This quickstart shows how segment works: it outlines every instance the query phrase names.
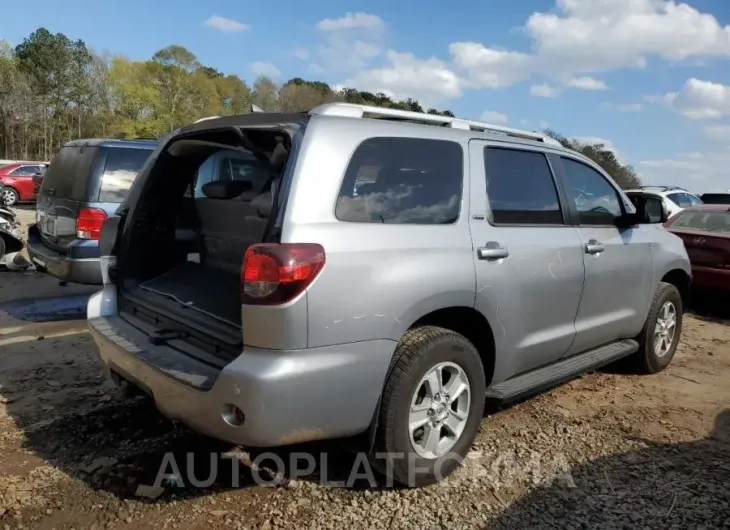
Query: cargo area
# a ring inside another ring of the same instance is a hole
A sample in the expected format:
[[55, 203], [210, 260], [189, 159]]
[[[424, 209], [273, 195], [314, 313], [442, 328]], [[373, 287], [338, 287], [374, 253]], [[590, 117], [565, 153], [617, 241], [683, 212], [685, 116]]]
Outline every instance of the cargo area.
[[130, 211], [130, 224], [120, 239], [118, 276], [121, 298], [120, 314], [147, 326], [152, 335], [186, 340], [218, 356], [238, 355], [241, 348], [241, 270], [246, 250], [251, 244], [277, 241], [277, 226], [273, 215], [282, 196], [278, 191], [291, 151], [291, 132], [280, 126], [250, 130], [229, 128], [182, 136], [161, 152], [151, 169], [134, 209]]

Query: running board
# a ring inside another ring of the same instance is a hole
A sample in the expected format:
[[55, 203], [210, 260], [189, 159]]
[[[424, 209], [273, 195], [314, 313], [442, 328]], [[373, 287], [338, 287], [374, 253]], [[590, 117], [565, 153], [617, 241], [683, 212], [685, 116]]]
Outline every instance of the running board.
[[523, 374], [502, 382], [487, 389], [486, 394], [486, 399], [501, 402], [511, 402], [547, 390], [587, 372], [593, 371], [638, 351], [640, 345], [634, 340], [621, 340], [571, 357]]

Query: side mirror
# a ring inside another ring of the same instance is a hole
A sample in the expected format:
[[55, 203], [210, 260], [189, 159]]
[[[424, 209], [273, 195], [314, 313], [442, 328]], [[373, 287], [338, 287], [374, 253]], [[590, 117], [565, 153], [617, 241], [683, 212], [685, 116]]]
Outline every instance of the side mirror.
[[624, 215], [617, 220], [617, 224], [623, 227], [634, 226], [640, 224], [663, 224], [667, 219], [662, 200], [654, 195], [636, 195], [632, 194], [630, 198], [636, 210], [636, 213]]

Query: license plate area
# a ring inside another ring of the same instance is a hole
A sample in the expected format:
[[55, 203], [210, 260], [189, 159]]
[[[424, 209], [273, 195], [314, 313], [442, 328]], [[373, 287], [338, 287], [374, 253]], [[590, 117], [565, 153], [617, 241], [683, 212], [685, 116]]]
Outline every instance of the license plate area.
[[43, 217], [41, 221], [41, 229], [43, 233], [50, 236], [56, 236], [55, 230], [56, 226], [55, 219], [47, 217]]

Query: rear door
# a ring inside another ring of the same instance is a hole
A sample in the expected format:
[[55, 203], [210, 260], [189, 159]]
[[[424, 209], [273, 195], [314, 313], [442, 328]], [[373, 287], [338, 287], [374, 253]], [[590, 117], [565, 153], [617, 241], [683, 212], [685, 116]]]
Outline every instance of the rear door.
[[93, 146], [72, 145], [61, 147], [54, 157], [45, 174], [38, 195], [36, 204], [38, 229], [45, 245], [62, 254], [66, 254], [66, 248], [76, 237], [76, 220], [79, 209], [89, 198], [89, 179], [97, 149]]
[[579, 306], [584, 280], [583, 250], [576, 229], [568, 223], [565, 200], [556, 184], [550, 161], [554, 156], [539, 151], [517, 148], [505, 148], [479, 140], [472, 140], [470, 144], [471, 176], [471, 230], [477, 279], [476, 308], [493, 323], [497, 357], [501, 365], [494, 371], [501, 379], [556, 361], [568, 351], [575, 338], [575, 316]]

